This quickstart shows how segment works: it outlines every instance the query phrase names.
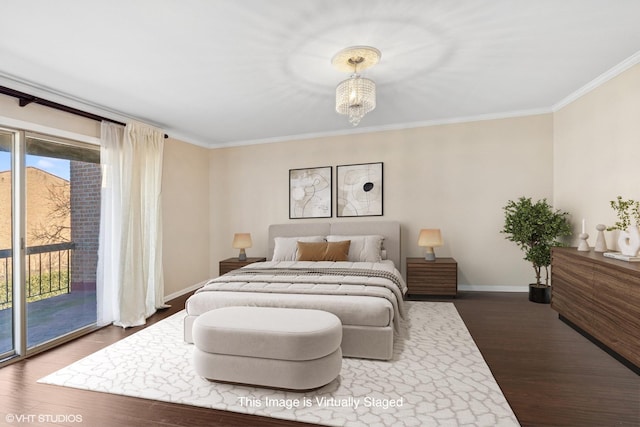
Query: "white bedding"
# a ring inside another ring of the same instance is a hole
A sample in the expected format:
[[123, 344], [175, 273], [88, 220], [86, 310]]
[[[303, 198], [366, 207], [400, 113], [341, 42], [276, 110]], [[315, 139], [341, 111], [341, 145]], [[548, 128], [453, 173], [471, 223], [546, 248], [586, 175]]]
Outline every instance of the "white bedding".
[[188, 314], [198, 315], [205, 311], [230, 305], [245, 305], [314, 308], [332, 312], [338, 316], [344, 324], [375, 326], [397, 325], [398, 319], [404, 315], [403, 297], [407, 289], [402, 277], [391, 261], [373, 262], [347, 262], [271, 261], [259, 263], [254, 263], [234, 272], [208, 281], [188, 300], [187, 309]]

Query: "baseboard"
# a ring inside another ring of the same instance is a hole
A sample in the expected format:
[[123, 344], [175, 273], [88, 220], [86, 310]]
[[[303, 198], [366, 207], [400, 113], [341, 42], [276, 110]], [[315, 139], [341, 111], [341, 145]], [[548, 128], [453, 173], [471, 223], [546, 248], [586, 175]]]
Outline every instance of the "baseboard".
[[528, 286], [508, 285], [478, 285], [458, 284], [458, 291], [486, 292], [517, 292], [528, 293]]
[[204, 284], [205, 283], [201, 282], [192, 286], [168, 295], [165, 295], [164, 300], [165, 303], [169, 301], [194, 291], [198, 289], [204, 285]]

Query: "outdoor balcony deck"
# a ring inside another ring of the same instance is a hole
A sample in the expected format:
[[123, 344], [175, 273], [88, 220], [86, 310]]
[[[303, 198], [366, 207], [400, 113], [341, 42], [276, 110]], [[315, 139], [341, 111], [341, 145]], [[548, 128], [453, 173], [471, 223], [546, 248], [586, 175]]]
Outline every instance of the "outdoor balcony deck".
[[[71, 242], [57, 244], [29, 247], [26, 251], [28, 267], [27, 272], [27, 347], [31, 348], [92, 324], [96, 323], [96, 282], [71, 282], [71, 255], [76, 245]], [[11, 263], [12, 251], [8, 249], [0, 250], [0, 356], [13, 350], [13, 314], [11, 292]]]
[[[83, 289], [41, 300], [27, 303], [27, 348], [43, 343], [96, 322], [96, 293], [94, 284], [92, 290], [90, 286], [83, 286]], [[0, 354], [10, 351], [13, 347], [11, 326], [13, 310], [9, 308], [0, 311]]]

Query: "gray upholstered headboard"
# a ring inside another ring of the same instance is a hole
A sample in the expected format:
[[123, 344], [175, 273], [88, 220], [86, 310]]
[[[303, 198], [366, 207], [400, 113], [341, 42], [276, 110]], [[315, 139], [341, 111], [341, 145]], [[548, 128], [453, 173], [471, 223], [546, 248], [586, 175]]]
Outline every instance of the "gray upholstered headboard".
[[268, 259], [272, 258], [274, 250], [274, 237], [284, 237], [342, 235], [381, 235], [385, 237], [384, 244], [388, 259], [392, 260], [398, 269], [400, 269], [401, 263], [401, 237], [400, 224], [394, 221], [364, 221], [360, 222], [313, 223], [300, 223], [276, 224], [269, 226], [269, 236]]

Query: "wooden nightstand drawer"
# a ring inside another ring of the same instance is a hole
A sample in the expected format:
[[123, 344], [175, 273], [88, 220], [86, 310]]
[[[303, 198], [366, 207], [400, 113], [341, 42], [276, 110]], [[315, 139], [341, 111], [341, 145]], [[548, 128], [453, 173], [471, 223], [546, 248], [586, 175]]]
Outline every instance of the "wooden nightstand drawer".
[[258, 262], [262, 262], [266, 261], [266, 257], [248, 257], [245, 261], [241, 261], [236, 258], [230, 258], [223, 260], [219, 262], [219, 275], [222, 275], [228, 272], [242, 267], [252, 263]]
[[434, 261], [427, 261], [423, 258], [407, 258], [407, 276], [408, 296], [417, 295], [428, 295], [457, 296], [457, 262], [452, 258], [438, 258]]

